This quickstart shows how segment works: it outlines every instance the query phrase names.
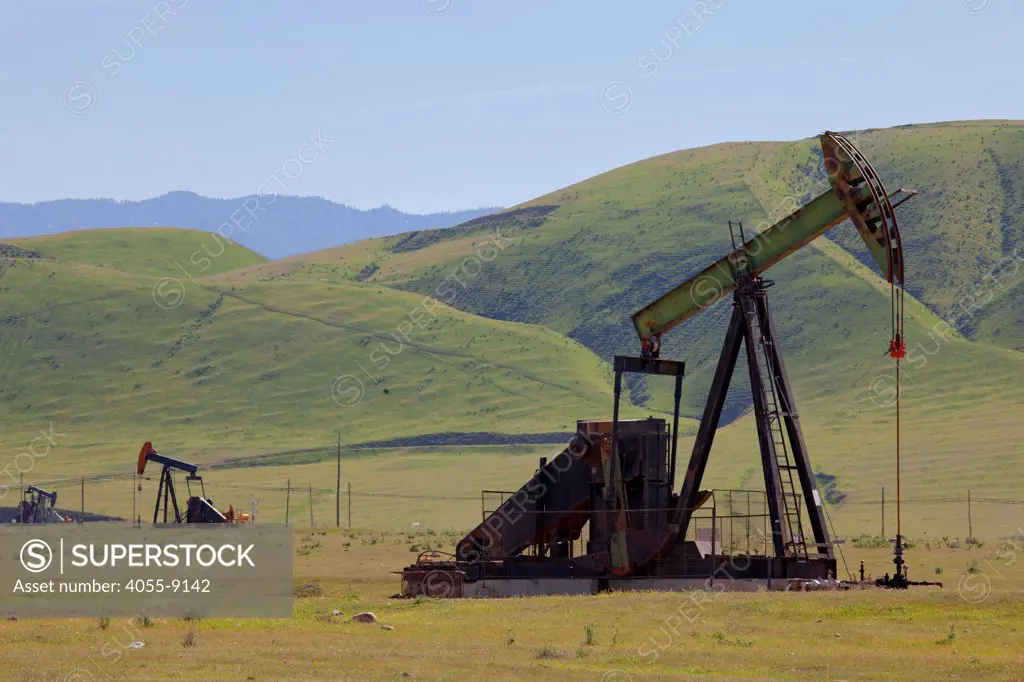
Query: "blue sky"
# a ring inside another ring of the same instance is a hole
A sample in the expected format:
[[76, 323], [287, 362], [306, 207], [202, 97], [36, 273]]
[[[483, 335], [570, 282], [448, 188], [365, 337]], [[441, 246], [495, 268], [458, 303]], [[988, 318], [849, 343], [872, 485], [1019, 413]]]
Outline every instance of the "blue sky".
[[514, 204], [624, 164], [668, 151], [729, 140], [805, 138], [827, 128], [843, 130], [956, 119], [1024, 117], [1024, 3], [1019, 0], [866, 0], [856, 3], [744, 0], [615, 0], [291, 0], [0, 0], [0, 201], [36, 201], [68, 197], [144, 198], [180, 189], [223, 198], [253, 193], [272, 176], [283, 194], [318, 195], [362, 208], [388, 204], [413, 212]]

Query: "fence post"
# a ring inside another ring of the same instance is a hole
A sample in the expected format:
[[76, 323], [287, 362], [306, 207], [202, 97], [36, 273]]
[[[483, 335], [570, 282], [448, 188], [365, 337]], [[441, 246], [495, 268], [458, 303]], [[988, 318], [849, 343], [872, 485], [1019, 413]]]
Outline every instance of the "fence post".
[[971, 508], [971, 491], [972, 490], [968, 489], [967, 494], [967, 501], [968, 521], [969, 529], [968, 538], [970, 539], [974, 537], [973, 532]]
[[310, 527], [312, 528], [314, 527], [313, 502], [311, 482], [309, 484], [309, 500], [310, 522]]
[[287, 525], [289, 521], [290, 501], [290, 479], [287, 480], [286, 497], [285, 524]]
[[717, 517], [717, 503], [713, 501], [712, 510], [711, 546], [712, 552], [711, 573], [710, 580], [710, 584], [713, 589], [714, 583], [714, 579], [716, 571], [717, 551], [716, 539]]
[[341, 467], [341, 440], [340, 431], [339, 429], [337, 440], [337, 466], [336, 489], [336, 528], [340, 528], [340, 489]]
[[352, 501], [351, 482], [347, 482], [347, 499], [348, 521], [348, 527], [351, 531], [352, 525], [351, 517], [352, 509]]

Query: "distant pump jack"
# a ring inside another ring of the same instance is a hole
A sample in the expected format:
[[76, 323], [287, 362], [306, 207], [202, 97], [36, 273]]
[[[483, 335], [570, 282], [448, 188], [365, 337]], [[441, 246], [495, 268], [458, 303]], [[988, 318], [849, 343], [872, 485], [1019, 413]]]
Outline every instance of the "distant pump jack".
[[[198, 466], [160, 454], [153, 448], [152, 443], [147, 441], [142, 447], [138, 456], [136, 472], [141, 481], [148, 462], [162, 465], [152, 523], [230, 523], [237, 522], [248, 523], [251, 515], [237, 512], [232, 505], [226, 513], [220, 512], [206, 496], [202, 477], [198, 475]], [[179, 507], [173, 479], [173, 471], [181, 471], [187, 474], [185, 479], [189, 494], [184, 515]], [[202, 495], [191, 495], [191, 486], [192, 482], [199, 482]], [[141, 484], [137, 487], [142, 490]]]

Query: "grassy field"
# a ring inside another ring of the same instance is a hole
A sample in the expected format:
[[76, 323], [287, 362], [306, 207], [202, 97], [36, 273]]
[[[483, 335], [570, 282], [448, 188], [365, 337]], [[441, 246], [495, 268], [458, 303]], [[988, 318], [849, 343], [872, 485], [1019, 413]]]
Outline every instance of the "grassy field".
[[[296, 598], [292, 620], [207, 620], [194, 623], [159, 618], [147, 626], [132, 620], [113, 620], [105, 630], [94, 620], [0, 620], [4, 657], [0, 679], [13, 681], [205, 679], [218, 680], [332, 679], [337, 680], [523, 680], [550, 679], [604, 682], [667, 680], [1018, 680], [1024, 665], [1024, 620], [1019, 609], [1024, 592], [1024, 541], [963, 549], [915, 549], [910, 556], [911, 575], [944, 582], [945, 587], [889, 592], [872, 589], [831, 593], [614, 593], [597, 596], [464, 601], [390, 599], [400, 586], [393, 572], [414, 559], [409, 544], [449, 541], [448, 537], [361, 532], [296, 532], [295, 585], [307, 596]], [[867, 573], [879, 575], [891, 568], [887, 550], [857, 550], [852, 561], [864, 560]], [[347, 621], [353, 614], [369, 609], [394, 630]], [[130, 641], [144, 641], [144, 649], [125, 649]], [[193, 646], [183, 646], [191, 628]]]
[[[1014, 427], [1011, 403], [1001, 412], [994, 412], [976, 425], [954, 419], [953, 412], [938, 411], [930, 418], [925, 405], [904, 433], [903, 465], [904, 531], [914, 539], [968, 537], [967, 494], [971, 489], [973, 534], [985, 538], [1010, 535], [1024, 528], [1024, 506], [1020, 506], [1019, 484], [1021, 463], [1016, 454], [1024, 445], [1024, 434]], [[345, 449], [343, 456], [341, 513], [344, 524], [348, 506], [347, 485], [352, 484], [352, 516], [354, 526], [391, 531], [411, 528], [414, 523], [428, 528], [466, 530], [480, 521], [482, 490], [516, 491], [532, 475], [541, 456], [553, 457], [563, 446], [539, 445]], [[886, 487], [887, 534], [894, 533], [896, 514], [891, 410], [872, 405], [877, 414], [870, 413], [856, 437], [847, 429], [812, 419], [805, 435], [816, 472], [835, 476], [835, 488], [845, 499], [826, 506], [839, 538], [881, 532], [881, 487]], [[309, 526], [309, 492], [312, 487], [314, 526], [334, 524], [336, 467], [333, 445], [315, 451], [256, 460], [264, 466], [218, 465], [202, 468], [207, 494], [223, 509], [229, 504], [247, 511], [253, 498], [257, 502], [259, 518], [267, 522], [284, 522], [288, 481], [292, 486], [288, 519], [296, 525]], [[719, 432], [704, 483], [705, 488], [764, 489], [753, 423], [746, 417]], [[131, 467], [136, 453], [128, 453], [115, 472], [121, 475], [115, 480], [86, 482], [86, 511], [130, 519], [133, 507]], [[79, 505], [79, 481], [41, 474], [32, 481], [48, 489], [56, 489], [72, 510]], [[146, 519], [151, 515], [159, 470], [148, 471], [137, 498], [137, 513]], [[693, 436], [680, 438], [680, 452], [684, 462], [692, 448]], [[986, 432], [979, 437], [972, 430], [976, 426]]]
[[[151, 515], [158, 471], [136, 484], [131, 474], [141, 442], [203, 466], [207, 495], [220, 507], [255, 508], [258, 522], [296, 525], [295, 583], [300, 592], [291, 621], [113, 621], [106, 630], [90, 620], [1, 620], [2, 680], [182, 679], [671, 680], [1016, 680], [1024, 678], [1024, 538], [1024, 505], [1019, 488], [1024, 476], [1024, 373], [1021, 264], [1024, 128], [1020, 122], [967, 122], [861, 132], [853, 136], [891, 188], [913, 185], [923, 193], [899, 212], [908, 261], [908, 359], [900, 366], [904, 518], [912, 578], [945, 581], [945, 589], [824, 593], [695, 595], [642, 593], [464, 602], [390, 599], [400, 588], [396, 572], [426, 547], [447, 548], [481, 517], [480, 489], [516, 490], [561, 444], [362, 447], [360, 443], [455, 432], [546, 434], [573, 430], [577, 420], [611, 417], [610, 355], [637, 350], [628, 315], [727, 251], [726, 219], [757, 229], [824, 187], [814, 142], [733, 143], [657, 156], [539, 198], [517, 211], [448, 230], [398, 235], [274, 262], [204, 232], [168, 229], [97, 230], [11, 241], [0, 262], [0, 505], [20, 479], [58, 490], [63, 508], [77, 508], [79, 477], [85, 477], [85, 510], [124, 518]], [[888, 548], [867, 549], [880, 533], [885, 488], [886, 536], [895, 533], [895, 370], [885, 354], [889, 338], [888, 293], [847, 225], [775, 267], [770, 295], [814, 469], [833, 478], [838, 499], [827, 506], [847, 564], [878, 576], [892, 568]], [[717, 436], [704, 488], [763, 488], [745, 380], [730, 393], [729, 423]], [[683, 406], [691, 418], [702, 409], [730, 307], [720, 304], [670, 335], [665, 355], [688, 361]], [[631, 383], [627, 419], [667, 409], [671, 382]], [[335, 431], [344, 438], [341, 500], [335, 497]], [[685, 419], [679, 452], [684, 465], [693, 443], [694, 420]], [[370, 609], [394, 630], [347, 622]], [[354, 531], [333, 529], [336, 504], [346, 524], [350, 502]], [[965, 544], [970, 522], [981, 544]]]

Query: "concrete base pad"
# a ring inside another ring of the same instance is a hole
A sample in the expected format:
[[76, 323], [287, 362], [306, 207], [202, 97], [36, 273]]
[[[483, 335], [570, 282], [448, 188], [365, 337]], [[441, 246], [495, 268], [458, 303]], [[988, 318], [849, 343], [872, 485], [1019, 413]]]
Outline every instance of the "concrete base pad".
[[[783, 578], [768, 579], [714, 580], [698, 578], [693, 579], [679, 578], [620, 578], [607, 580], [607, 589], [611, 591], [787, 591], [807, 588], [802, 585], [808, 581], [795, 581]], [[473, 582], [467, 582], [462, 585], [462, 596], [468, 598], [483, 598], [570, 595], [593, 595], [600, 591], [599, 579], [588, 578], [542, 578], [538, 579], [486, 579]], [[813, 581], [821, 584], [816, 589], [837, 589], [831, 582]]]

